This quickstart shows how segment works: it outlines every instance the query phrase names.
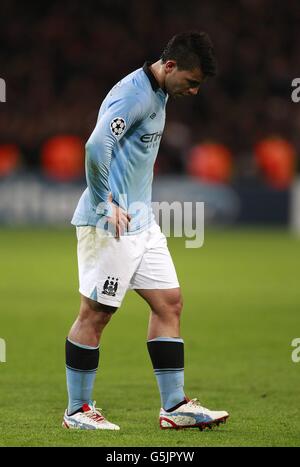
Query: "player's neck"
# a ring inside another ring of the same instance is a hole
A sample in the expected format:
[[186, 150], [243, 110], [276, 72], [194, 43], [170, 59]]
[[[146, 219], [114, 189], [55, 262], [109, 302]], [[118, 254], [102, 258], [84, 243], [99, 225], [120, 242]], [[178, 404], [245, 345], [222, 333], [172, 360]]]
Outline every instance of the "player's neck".
[[165, 73], [161, 60], [158, 60], [158, 61], [150, 65], [150, 68], [158, 83], [161, 89], [162, 88], [164, 91], [165, 87]]

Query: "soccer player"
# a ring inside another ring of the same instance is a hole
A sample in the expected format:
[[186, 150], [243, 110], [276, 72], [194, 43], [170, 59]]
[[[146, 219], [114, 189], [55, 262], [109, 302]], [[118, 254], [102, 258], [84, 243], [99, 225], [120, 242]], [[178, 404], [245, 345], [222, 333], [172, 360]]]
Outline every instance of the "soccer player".
[[86, 145], [86, 169], [87, 187], [80, 199], [72, 220], [77, 229], [79, 277], [81, 298], [79, 315], [71, 328], [66, 341], [66, 372], [69, 401], [62, 425], [67, 428], [119, 430], [119, 426], [108, 421], [95, 406], [92, 400], [92, 392], [99, 360], [99, 345], [102, 332], [120, 305], [128, 289], [134, 289], [150, 306], [150, 314], [147, 345], [159, 389], [162, 407], [159, 416], [160, 428], [208, 427], [225, 421], [228, 416], [227, 411], [212, 411], [203, 407], [197, 399], [187, 399], [184, 390], [184, 342], [180, 335], [181, 293], [175, 269], [168, 249], [166, 239], [155, 220], [151, 208], [151, 189], [154, 165], [165, 122], [165, 110], [168, 97], [196, 96], [204, 79], [216, 74], [216, 63], [212, 43], [206, 33], [184, 32], [173, 37], [168, 43], [159, 60], [152, 64], [148, 62], [118, 82], [107, 95], [101, 105], [96, 126]]

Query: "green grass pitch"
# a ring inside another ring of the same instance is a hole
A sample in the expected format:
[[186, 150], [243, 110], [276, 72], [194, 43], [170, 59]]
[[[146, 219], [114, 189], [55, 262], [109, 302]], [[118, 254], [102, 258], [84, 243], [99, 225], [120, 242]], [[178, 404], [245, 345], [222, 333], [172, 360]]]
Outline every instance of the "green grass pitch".
[[100, 367], [93, 396], [108, 418], [121, 426], [121, 432], [78, 432], [62, 430], [61, 422], [66, 403], [64, 352], [65, 338], [78, 310], [76, 242], [74, 230], [26, 230], [4, 229], [0, 231], [1, 274], [0, 279], [0, 336], [6, 340], [8, 361], [0, 364], [0, 446], [7, 446], [216, 446], [300, 446], [300, 363], [292, 363], [292, 339], [300, 336], [300, 288], [299, 284], [300, 240], [281, 230], [231, 230], [207, 231], [204, 246], [199, 249], [184, 249], [184, 239], [169, 239], [169, 245], [183, 290], [184, 308], [182, 319], [182, 336], [185, 341], [185, 389], [189, 397], [198, 397], [202, 404], [212, 409], [225, 409], [231, 413], [227, 424], [210, 431], [188, 430], [174, 431], [160, 430], [158, 425], [159, 397], [145, 343], [148, 318], [148, 306], [133, 292], [128, 293], [123, 304], [104, 333], [101, 345]]

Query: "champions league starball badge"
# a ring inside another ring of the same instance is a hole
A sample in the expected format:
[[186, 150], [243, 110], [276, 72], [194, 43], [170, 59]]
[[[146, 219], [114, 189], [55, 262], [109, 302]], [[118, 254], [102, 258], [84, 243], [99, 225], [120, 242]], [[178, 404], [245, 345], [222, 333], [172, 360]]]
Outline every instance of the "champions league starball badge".
[[110, 126], [112, 132], [114, 136], [119, 137], [124, 133], [126, 127], [126, 123], [124, 119], [120, 117], [116, 117], [118, 118], [115, 118], [111, 121]]

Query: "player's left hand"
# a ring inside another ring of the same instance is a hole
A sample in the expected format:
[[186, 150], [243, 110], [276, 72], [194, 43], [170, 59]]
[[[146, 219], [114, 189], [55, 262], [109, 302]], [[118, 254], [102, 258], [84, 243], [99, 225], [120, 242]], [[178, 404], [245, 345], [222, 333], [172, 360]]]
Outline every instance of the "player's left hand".
[[109, 223], [114, 226], [115, 234], [116, 238], [120, 238], [125, 232], [129, 230], [129, 223], [131, 219], [131, 217], [128, 213], [118, 206], [112, 203], [112, 194], [110, 193], [108, 200], [111, 205], [112, 211], [112, 215], [109, 217], [107, 217]]

